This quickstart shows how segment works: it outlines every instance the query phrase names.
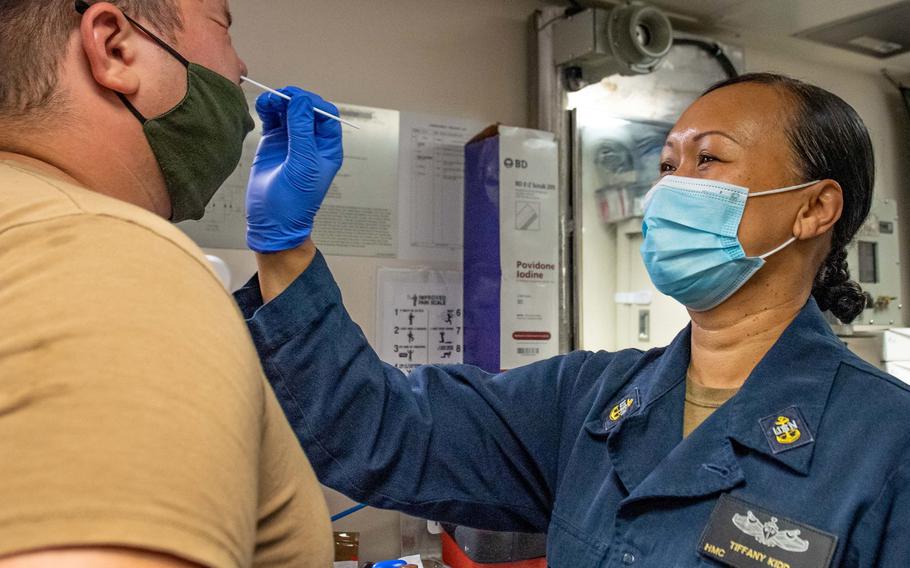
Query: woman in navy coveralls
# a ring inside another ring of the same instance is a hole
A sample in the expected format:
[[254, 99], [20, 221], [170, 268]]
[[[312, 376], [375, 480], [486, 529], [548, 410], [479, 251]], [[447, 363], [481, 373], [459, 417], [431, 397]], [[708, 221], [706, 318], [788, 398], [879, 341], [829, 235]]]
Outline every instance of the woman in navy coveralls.
[[[327, 265], [310, 240], [295, 250], [259, 257], [260, 275], [237, 294], [272, 384], [301, 443], [323, 482], [359, 501], [423, 517], [491, 530], [548, 532], [548, 563], [557, 568], [747, 566], [910, 567], [910, 388], [854, 356], [832, 332], [821, 311], [827, 310], [846, 322], [859, 314], [866, 301], [847, 273], [845, 248], [868, 215], [873, 191], [873, 154], [867, 132], [851, 107], [827, 91], [778, 76], [752, 74], [716, 87], [694, 102], [671, 131], [662, 158], [661, 173], [733, 183], [754, 192], [820, 180], [803, 190], [748, 200], [738, 234], [747, 255], [758, 255], [793, 235], [798, 240], [774, 256], [745, 285], [715, 309], [690, 312], [692, 322], [668, 347], [649, 351], [576, 352], [495, 375], [464, 365], [421, 367], [408, 377], [380, 361], [346, 311]], [[686, 381], [740, 390], [684, 439], [682, 433]]]

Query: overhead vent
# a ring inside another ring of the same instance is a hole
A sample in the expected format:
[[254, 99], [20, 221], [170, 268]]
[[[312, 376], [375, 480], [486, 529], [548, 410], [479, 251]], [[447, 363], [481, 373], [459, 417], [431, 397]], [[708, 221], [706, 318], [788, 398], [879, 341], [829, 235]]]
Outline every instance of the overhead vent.
[[910, 51], [910, 1], [903, 1], [879, 9], [813, 28], [794, 34], [795, 36], [857, 53], [882, 59], [902, 54]]

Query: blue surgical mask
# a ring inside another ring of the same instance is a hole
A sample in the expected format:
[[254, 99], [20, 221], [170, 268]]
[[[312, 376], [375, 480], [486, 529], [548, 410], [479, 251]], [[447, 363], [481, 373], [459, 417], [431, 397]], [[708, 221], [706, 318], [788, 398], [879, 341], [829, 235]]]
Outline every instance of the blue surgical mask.
[[792, 237], [774, 249], [756, 257], [747, 257], [737, 236], [747, 199], [803, 189], [819, 182], [815, 181], [794, 186], [753, 193], [746, 188], [718, 181], [677, 176], [665, 176], [646, 195], [641, 254], [652, 282], [659, 291], [675, 299], [693, 311], [710, 310], [723, 302], [743, 286], [765, 263], [765, 259], [789, 246], [797, 239]]

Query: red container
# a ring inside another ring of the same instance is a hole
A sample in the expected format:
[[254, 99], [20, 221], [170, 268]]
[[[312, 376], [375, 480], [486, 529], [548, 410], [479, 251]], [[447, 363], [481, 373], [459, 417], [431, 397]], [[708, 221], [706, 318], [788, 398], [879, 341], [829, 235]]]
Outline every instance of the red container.
[[442, 539], [442, 546], [443, 562], [454, 568], [547, 568], [547, 563], [546, 558], [539, 558], [512, 562], [498, 563], [478, 563], [473, 561], [462, 551], [460, 547], [450, 535], [444, 530], [441, 535]]

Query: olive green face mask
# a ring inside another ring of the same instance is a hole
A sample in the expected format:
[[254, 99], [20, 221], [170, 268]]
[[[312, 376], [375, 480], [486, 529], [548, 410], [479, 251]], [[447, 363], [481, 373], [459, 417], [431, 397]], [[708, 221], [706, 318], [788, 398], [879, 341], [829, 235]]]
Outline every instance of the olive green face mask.
[[[129, 22], [148, 36], [183, 65], [187, 71], [187, 93], [181, 102], [165, 114], [149, 119], [143, 116], [122, 93], [116, 93], [122, 102], [139, 121], [163, 174], [172, 207], [171, 222], [201, 219], [210, 200], [239, 163], [245, 137], [254, 127], [245, 95], [239, 86], [223, 76], [202, 66], [189, 62], [172, 47], [125, 14]], [[81, 0], [76, 3], [76, 10], [83, 14], [90, 6]]]

